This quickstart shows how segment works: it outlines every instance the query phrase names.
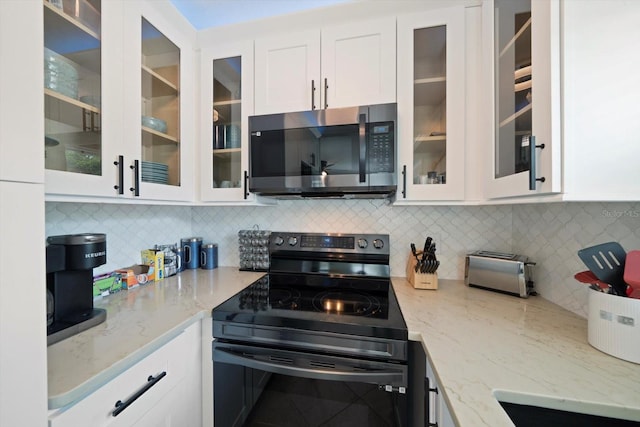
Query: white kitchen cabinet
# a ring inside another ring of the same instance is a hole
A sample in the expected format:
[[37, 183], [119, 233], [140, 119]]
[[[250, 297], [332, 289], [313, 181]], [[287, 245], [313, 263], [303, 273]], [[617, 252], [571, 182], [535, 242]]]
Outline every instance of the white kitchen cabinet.
[[396, 79], [395, 18], [390, 17], [307, 31], [258, 38], [255, 42], [255, 115], [394, 102], [396, 98]]
[[426, 386], [428, 395], [427, 396], [427, 407], [425, 408], [427, 416], [427, 426], [448, 427], [456, 427], [449, 408], [444, 398], [442, 385], [439, 382], [434, 372], [434, 371], [431, 363], [427, 355], [426, 360]]
[[274, 113], [309, 110], [320, 108], [320, 36], [317, 30], [306, 31], [258, 38], [255, 42], [255, 115]]
[[640, 132], [640, 122], [637, 117], [640, 88], [635, 82], [633, 70], [640, 68], [640, 55], [636, 54], [640, 41], [640, 29], [637, 25], [640, 15], [640, 2], [612, 2], [604, 0], [586, 2], [569, 0], [563, 2], [563, 123], [564, 177], [563, 200], [640, 201], [640, 168], [637, 163], [640, 156], [640, 144], [637, 139]]
[[486, 65], [487, 82], [491, 92], [486, 94], [486, 99], [493, 99], [494, 107], [485, 117], [492, 125], [490, 130], [485, 185], [485, 198], [494, 198], [539, 195], [562, 192], [561, 164], [560, 41], [560, 6], [558, 0], [542, 1], [520, 0], [491, 0], [483, 4], [485, 58], [489, 59]]
[[[125, 199], [174, 200], [184, 201], [193, 199], [195, 130], [195, 68], [194, 61], [195, 31], [168, 2], [146, 0], [122, 2], [87, 0], [76, 2], [64, 2], [62, 10], [45, 0], [45, 47], [63, 56], [62, 60], [77, 70], [78, 83], [60, 85], [61, 94], [45, 77], [45, 106], [46, 192], [49, 199], [79, 196]], [[164, 121], [155, 128], [142, 125], [142, 115]], [[67, 11], [67, 5], [75, 5]]]
[[465, 195], [465, 9], [461, 6], [398, 17], [398, 115], [399, 189], [396, 200], [463, 200]]
[[322, 102], [320, 108], [329, 108], [388, 103], [396, 102], [396, 22], [393, 16], [379, 19], [351, 23], [338, 26], [323, 28], [321, 32], [321, 56]]
[[[19, 183], [0, 180], [0, 286], [0, 426], [43, 426], [46, 420], [47, 378], [46, 333], [46, 305], [45, 301], [46, 281], [45, 265], [44, 184]], [[0, 2], [0, 11], [5, 12], [2, 8], [4, 2]]]
[[123, 126], [123, 148], [126, 174], [131, 178], [131, 185], [125, 185], [125, 193], [134, 198], [161, 200], [193, 200], [194, 195], [196, 130], [197, 119], [195, 105], [196, 81], [195, 56], [196, 32], [169, 2], [141, 1], [125, 2], [124, 15], [124, 64], [124, 78], [123, 85], [125, 96]]
[[[201, 388], [199, 379], [201, 371], [201, 326], [199, 322], [187, 328], [179, 335], [110, 381], [87, 397], [67, 407], [52, 411], [49, 416], [49, 427], [73, 427], [100, 426], [119, 427], [128, 426], [142, 427], [163, 425], [169, 427], [191, 427], [201, 426]], [[127, 405], [120, 412], [114, 415], [114, 411], [123, 404]]]
[[86, 1], [78, 2], [50, 2], [45, 0], [43, 4], [44, 16], [44, 77], [45, 129], [43, 146], [45, 154], [45, 187], [47, 194], [65, 194], [107, 196], [116, 194], [113, 187], [116, 183], [117, 169], [112, 163], [117, 151], [114, 141], [122, 140], [120, 116], [122, 102], [120, 58], [122, 41], [121, 34], [121, 7], [119, 2]]
[[35, 1], [0, 1], [0, 317], [0, 426], [42, 426], [46, 424], [47, 402], [46, 300], [44, 185], [44, 156], [43, 133], [44, 129], [42, 81], [43, 77], [42, 58], [43, 18], [42, 3]]
[[253, 112], [253, 42], [242, 42], [202, 49], [200, 53], [201, 80], [200, 93], [201, 153], [200, 157], [201, 165], [201, 200], [209, 202], [253, 202], [255, 197], [248, 192], [248, 118]]
[[[27, 5], [22, 2], [0, 2], [0, 144], [0, 180], [19, 182], [44, 183], [43, 161], [44, 143], [35, 143], [36, 138], [42, 142], [43, 117], [41, 113], [44, 109], [41, 83], [43, 79], [42, 58], [42, 5], [31, 2]], [[15, 37], [23, 31], [33, 37]]]

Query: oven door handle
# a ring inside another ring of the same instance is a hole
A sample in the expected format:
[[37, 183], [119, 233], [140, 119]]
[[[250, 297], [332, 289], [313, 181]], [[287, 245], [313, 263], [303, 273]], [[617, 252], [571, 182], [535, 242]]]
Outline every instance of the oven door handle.
[[[358, 371], [339, 370], [330, 367], [331, 363], [325, 363], [321, 360], [317, 362], [315, 367], [294, 366], [288, 358], [280, 358], [276, 355], [269, 361], [256, 359], [252, 354], [248, 354], [245, 346], [240, 354], [232, 349], [216, 347], [214, 344], [213, 356], [214, 362], [229, 363], [279, 374], [323, 380], [349, 381], [388, 385], [406, 385], [406, 367], [402, 365], [392, 365], [394, 368], [368, 370], [358, 366]], [[277, 363], [278, 359], [282, 360], [282, 363]]]

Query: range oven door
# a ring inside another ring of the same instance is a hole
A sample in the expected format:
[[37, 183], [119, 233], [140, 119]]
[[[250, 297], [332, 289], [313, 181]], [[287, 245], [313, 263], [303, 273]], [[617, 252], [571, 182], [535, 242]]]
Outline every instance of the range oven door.
[[395, 136], [396, 104], [379, 105], [256, 116], [249, 118], [250, 142], [250, 173], [249, 188], [251, 192], [263, 195], [286, 196], [334, 196], [344, 194], [389, 194], [396, 190], [395, 162], [396, 158]]
[[239, 426], [263, 423], [283, 427], [291, 426], [320, 425], [331, 420], [333, 424], [360, 426], [378, 425], [407, 426], [407, 408], [406, 387], [408, 383], [408, 370], [405, 364], [382, 362], [327, 355], [225, 342], [217, 340], [213, 343], [214, 377], [214, 417], [216, 426]]

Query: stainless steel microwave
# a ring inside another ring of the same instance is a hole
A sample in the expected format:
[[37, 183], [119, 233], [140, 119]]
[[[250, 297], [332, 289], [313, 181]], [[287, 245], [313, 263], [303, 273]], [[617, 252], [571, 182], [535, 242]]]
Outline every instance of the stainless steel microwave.
[[249, 190], [255, 194], [283, 198], [315, 197], [379, 198], [393, 195], [397, 187], [396, 160], [397, 156], [396, 132], [397, 105], [393, 103], [374, 105], [265, 115], [249, 117]]

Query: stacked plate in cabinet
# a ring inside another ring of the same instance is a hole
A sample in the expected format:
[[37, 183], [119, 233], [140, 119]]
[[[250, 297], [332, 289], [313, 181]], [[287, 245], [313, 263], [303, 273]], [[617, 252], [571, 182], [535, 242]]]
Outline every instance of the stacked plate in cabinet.
[[69, 60], [53, 51], [44, 47], [44, 87], [71, 98], [78, 99], [78, 72], [74, 65]]
[[161, 163], [156, 162], [142, 161], [142, 166], [141, 171], [142, 175], [142, 181], [146, 182], [162, 184], [168, 184], [168, 165]]

